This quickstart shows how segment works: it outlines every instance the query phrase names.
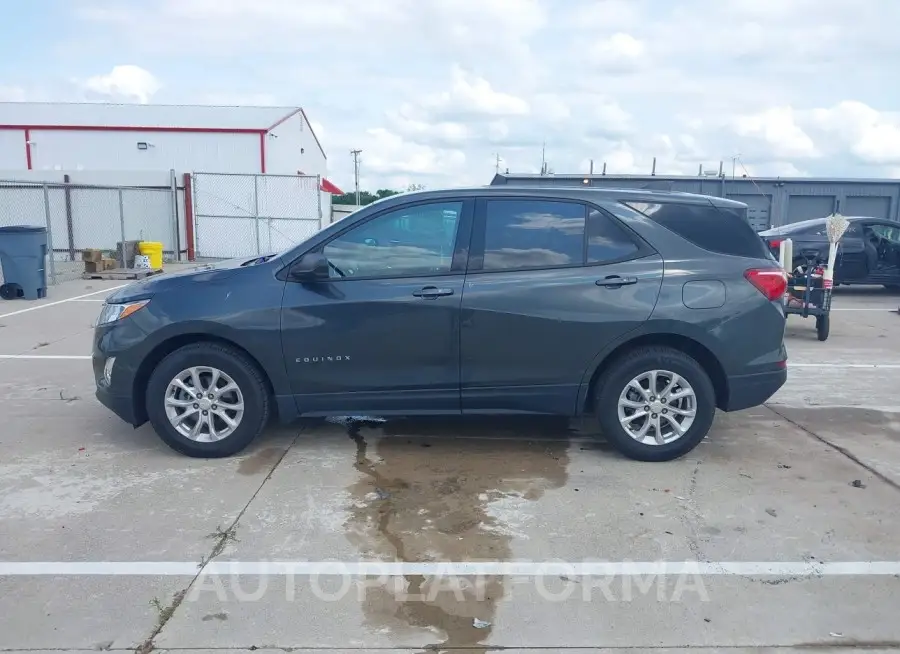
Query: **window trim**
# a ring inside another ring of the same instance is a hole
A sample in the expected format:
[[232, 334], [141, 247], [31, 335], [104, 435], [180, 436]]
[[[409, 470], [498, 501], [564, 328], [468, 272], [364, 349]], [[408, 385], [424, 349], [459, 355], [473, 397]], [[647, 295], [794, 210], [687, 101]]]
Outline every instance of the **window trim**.
[[[476, 198], [471, 241], [471, 249], [466, 273], [489, 274], [515, 272], [530, 272], [598, 267], [640, 259], [655, 253], [654, 249], [632, 229], [600, 205], [586, 200], [564, 197], [529, 195], [492, 195], [488, 197], [480, 197]], [[580, 205], [584, 210], [584, 230], [582, 240], [582, 261], [577, 263], [546, 266], [538, 266], [492, 269], [484, 269], [485, 244], [487, 221], [487, 204], [496, 201], [541, 202], [553, 202]], [[588, 240], [588, 223], [591, 211], [595, 211], [621, 228], [624, 236], [636, 246], [636, 250], [633, 254], [601, 262], [587, 262]]]
[[450, 269], [445, 272], [422, 274], [403, 273], [394, 275], [372, 275], [329, 278], [328, 283], [335, 283], [359, 281], [414, 279], [426, 277], [446, 277], [464, 275], [471, 243], [474, 207], [474, 198], [470, 196], [452, 196], [444, 198], [428, 198], [386, 208], [342, 229], [323, 242], [291, 261], [286, 268], [287, 270], [306, 254], [316, 252], [324, 254], [324, 250], [330, 243], [351, 231], [388, 214], [421, 206], [439, 204], [462, 203]]

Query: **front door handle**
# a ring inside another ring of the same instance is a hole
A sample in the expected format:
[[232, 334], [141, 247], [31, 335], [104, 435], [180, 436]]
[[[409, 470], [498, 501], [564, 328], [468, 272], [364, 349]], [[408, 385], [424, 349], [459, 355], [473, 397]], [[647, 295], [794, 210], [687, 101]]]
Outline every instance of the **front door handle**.
[[454, 291], [450, 288], [440, 288], [433, 286], [428, 286], [414, 292], [412, 293], [416, 297], [421, 297], [427, 299], [436, 299], [437, 297], [453, 295]]
[[638, 281], [637, 277], [623, 277], [615, 275], [611, 275], [599, 280], [596, 280], [595, 284], [604, 287], [617, 288], [626, 285], [636, 284]]

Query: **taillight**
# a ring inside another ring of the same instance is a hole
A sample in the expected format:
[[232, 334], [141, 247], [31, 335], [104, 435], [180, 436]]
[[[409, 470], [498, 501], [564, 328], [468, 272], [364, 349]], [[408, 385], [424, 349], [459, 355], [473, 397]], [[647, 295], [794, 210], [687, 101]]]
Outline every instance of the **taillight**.
[[774, 249], [778, 249], [783, 241], [780, 239], [773, 239], [768, 241], [770, 247]]
[[749, 269], [744, 274], [745, 278], [770, 301], [773, 301], [782, 299], [787, 289], [787, 280], [785, 272], [780, 269], [765, 268], [767, 269]]

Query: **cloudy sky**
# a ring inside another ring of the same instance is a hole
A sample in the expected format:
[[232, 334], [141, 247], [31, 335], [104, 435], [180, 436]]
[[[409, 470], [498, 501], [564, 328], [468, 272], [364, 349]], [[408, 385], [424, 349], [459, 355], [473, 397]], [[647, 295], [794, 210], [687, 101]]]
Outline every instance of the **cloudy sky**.
[[900, 2], [893, 0], [268, 0], [33, 0], [8, 7], [0, 42], [0, 100], [50, 100], [303, 105], [327, 151], [330, 175], [338, 185], [352, 186], [351, 148], [361, 148], [363, 188], [481, 184], [489, 182], [499, 153], [502, 167], [513, 172], [538, 172], [544, 141], [549, 165], [557, 173], [587, 172], [590, 160], [612, 173], [646, 173], [656, 155], [658, 173], [695, 174], [699, 166], [732, 168], [754, 175], [900, 176], [900, 36]]

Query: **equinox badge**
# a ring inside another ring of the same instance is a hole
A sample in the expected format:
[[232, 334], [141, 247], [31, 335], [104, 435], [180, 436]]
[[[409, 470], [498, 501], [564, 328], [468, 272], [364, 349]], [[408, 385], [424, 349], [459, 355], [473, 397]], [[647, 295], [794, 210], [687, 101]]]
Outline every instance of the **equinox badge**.
[[350, 357], [347, 355], [338, 355], [336, 356], [318, 356], [297, 358], [295, 363], [302, 363], [307, 364], [316, 363], [343, 362], [350, 361]]

